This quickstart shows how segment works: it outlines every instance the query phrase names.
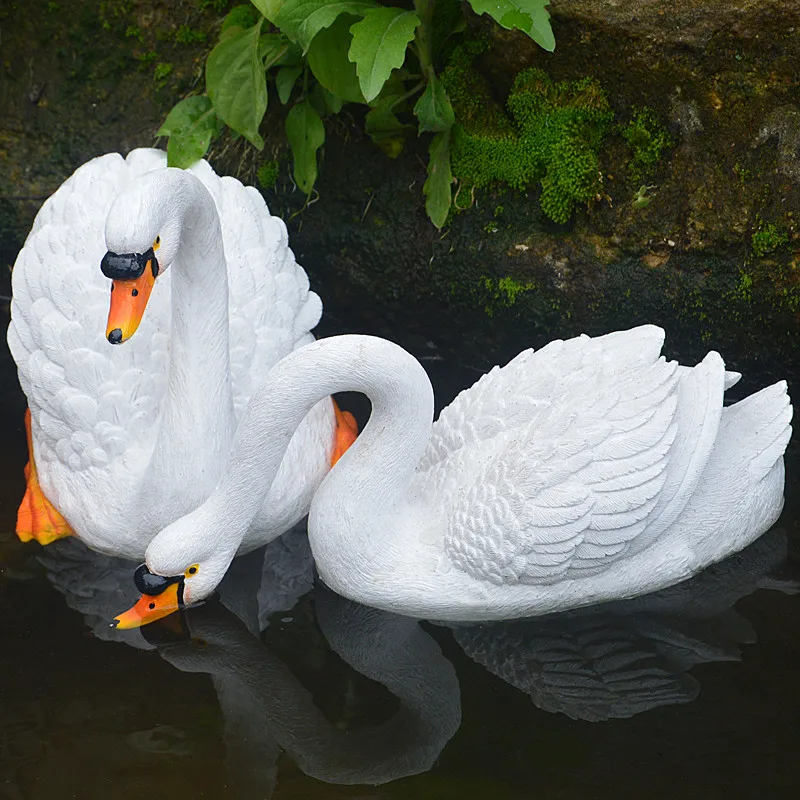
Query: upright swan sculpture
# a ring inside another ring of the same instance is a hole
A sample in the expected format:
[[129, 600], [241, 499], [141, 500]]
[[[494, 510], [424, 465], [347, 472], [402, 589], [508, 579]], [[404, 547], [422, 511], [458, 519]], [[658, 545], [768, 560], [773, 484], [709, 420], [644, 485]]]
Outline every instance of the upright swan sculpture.
[[[80, 167], [41, 208], [14, 268], [12, 314], [8, 340], [30, 408], [30, 485], [19, 514], [18, 535], [45, 543], [73, 531], [92, 548], [108, 554], [140, 560], [154, 533], [204, 502], [218, 481], [240, 416], [252, 392], [276, 362], [297, 347], [310, 342], [322, 305], [290, 250], [283, 221], [270, 215], [258, 191], [231, 178], [221, 178], [202, 160], [187, 171], [167, 169], [164, 152], [142, 148], [123, 158], [117, 154], [104, 155]], [[283, 532], [305, 515], [314, 492], [334, 459], [337, 416], [331, 399], [321, 398], [298, 427], [261, 512], [252, 522], [265, 542]]]
[[[423, 618], [462, 621], [531, 616], [646, 593], [676, 583], [747, 545], [771, 526], [783, 506], [783, 454], [790, 437], [791, 410], [785, 382], [779, 382], [731, 406], [722, 407], [726, 376], [721, 356], [712, 351], [692, 370], [660, 357], [664, 334], [660, 327], [644, 326], [595, 338], [583, 336], [521, 353], [504, 368], [495, 368], [454, 400], [432, 428], [433, 393], [423, 367], [400, 347], [379, 338], [349, 335], [319, 341], [297, 350], [278, 363], [247, 408], [225, 476], [204, 505], [162, 531], [152, 540], [136, 578], [147, 594], [134, 608], [145, 611], [202, 599], [212, 591], [237, 551], [248, 546], [247, 532], [298, 423], [319, 398], [338, 390], [363, 391], [372, 401], [372, 416], [360, 437], [322, 483], [310, 507], [309, 537], [320, 575], [336, 592], [368, 605]], [[123, 626], [140, 620], [134, 609], [118, 618]]]

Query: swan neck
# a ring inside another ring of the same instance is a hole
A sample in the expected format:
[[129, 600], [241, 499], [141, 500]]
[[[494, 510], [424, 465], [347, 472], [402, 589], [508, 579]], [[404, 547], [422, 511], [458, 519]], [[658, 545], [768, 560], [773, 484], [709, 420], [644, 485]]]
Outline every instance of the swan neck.
[[374, 527], [378, 518], [386, 514], [403, 495], [429, 440], [433, 414], [433, 393], [429, 379], [419, 362], [397, 345], [375, 337], [348, 335], [319, 340], [293, 352], [278, 363], [258, 393], [253, 397], [237, 431], [235, 443], [226, 474], [209, 501], [223, 515], [231, 535], [243, 536], [274, 480], [290, 438], [309, 410], [321, 399], [336, 392], [355, 391], [366, 394], [372, 405], [371, 418], [358, 438], [324, 480], [312, 503], [312, 511], [324, 507], [331, 513], [340, 508], [349, 528]]
[[188, 172], [164, 170], [168, 190], [160, 195], [166, 207], [163, 216], [177, 213], [181, 216], [179, 249], [171, 268], [171, 324], [168, 387], [161, 410], [161, 424], [149, 471], [150, 490], [166, 491], [174, 484], [176, 464], [181, 466], [182, 494], [186, 507], [173, 507], [178, 517], [203, 501], [219, 476], [235, 427], [230, 376], [227, 266], [223, 246], [220, 220], [213, 198], [199, 180]]

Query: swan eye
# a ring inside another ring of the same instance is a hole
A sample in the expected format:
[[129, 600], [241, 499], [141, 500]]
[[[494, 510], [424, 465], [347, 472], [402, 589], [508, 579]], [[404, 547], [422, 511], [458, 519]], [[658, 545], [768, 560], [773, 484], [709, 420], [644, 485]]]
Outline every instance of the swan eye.
[[196, 564], [189, 567], [184, 573], [187, 578], [192, 576], [196, 574], [199, 570], [199, 565]]
[[153, 248], [154, 250], [158, 249], [160, 245], [160, 236], [157, 236], [155, 240], [154, 239]]

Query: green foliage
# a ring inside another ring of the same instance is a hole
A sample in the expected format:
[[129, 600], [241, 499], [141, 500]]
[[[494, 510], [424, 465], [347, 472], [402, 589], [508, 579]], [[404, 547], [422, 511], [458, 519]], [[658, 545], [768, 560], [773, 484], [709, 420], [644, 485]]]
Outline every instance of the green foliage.
[[294, 159], [294, 177], [297, 184], [306, 194], [310, 194], [316, 180], [317, 175], [316, 152], [324, 142], [325, 132], [322, 120], [317, 112], [307, 100], [295, 105], [289, 112], [286, 119], [286, 134]]
[[225, 31], [226, 35], [209, 55], [206, 67], [206, 89], [218, 116], [230, 127], [240, 133], [259, 149], [265, 146], [258, 129], [267, 107], [267, 91], [263, 60], [259, 48], [262, 22], [247, 29], [230, 27]]
[[[408, 115], [415, 115], [420, 134], [434, 133], [429, 149], [428, 177], [425, 183], [426, 210], [438, 228], [445, 223], [451, 204], [451, 144], [454, 140], [455, 113], [437, 68], [454, 35], [466, 27], [458, 0], [413, 0], [413, 9], [396, 7], [373, 0], [253, 0], [249, 4], [234, 6], [221, 25], [219, 41], [209, 55], [206, 67], [207, 104], [199, 118], [182, 125], [162, 125], [161, 134], [170, 136], [170, 164], [195, 159], [202, 145], [207, 149], [221, 121], [260, 149], [265, 146], [259, 130], [268, 105], [268, 83], [273, 82], [280, 102], [288, 107], [285, 130], [294, 158], [294, 179], [303, 192], [311, 193], [317, 176], [317, 153], [325, 138], [324, 119], [349, 102], [368, 106], [365, 129], [379, 148], [392, 158], [400, 154], [409, 131]], [[477, 13], [488, 13], [506, 28], [522, 30], [548, 51], [555, 45], [547, 11], [548, 0], [468, 0]], [[195, 35], [185, 25], [174, 35], [177, 41], [195, 41]]]
[[451, 195], [452, 177], [450, 163], [450, 131], [445, 131], [434, 134], [429, 150], [429, 163], [428, 176], [422, 190], [426, 197], [426, 211], [429, 217], [437, 228], [441, 228], [445, 224], [451, 203]]
[[672, 146], [673, 142], [666, 129], [652, 109], [645, 107], [634, 110], [632, 118], [621, 130], [621, 134], [633, 152], [633, 156], [630, 168], [632, 176], [637, 180], [650, 176], [661, 159], [664, 150]]
[[350, 15], [342, 15], [329, 26], [321, 30], [311, 43], [307, 53], [308, 65], [316, 80], [329, 91], [346, 102], [365, 103], [357, 74], [357, 65], [349, 59], [348, 54], [352, 44], [352, 36], [349, 30], [356, 18]]
[[469, 0], [473, 8], [479, 14], [488, 13], [502, 26], [507, 29], [518, 29], [524, 31], [540, 46], [544, 49], [551, 52], [555, 49], [555, 41], [549, 21], [550, 16], [545, 7], [549, 4], [549, 0]]
[[456, 117], [452, 155], [453, 174], [467, 185], [477, 188], [500, 182], [522, 191], [539, 181], [542, 189], [540, 203], [544, 213], [555, 222], [566, 223], [576, 206], [592, 199], [600, 189], [598, 149], [613, 117], [606, 95], [594, 79], [555, 83], [540, 69], [529, 69], [521, 72], [514, 81], [505, 109], [494, 101], [485, 82], [470, 66], [481, 45], [477, 43], [456, 50], [442, 78], [454, 106]]
[[395, 68], [402, 67], [405, 60], [407, 46], [414, 37], [414, 32], [420, 21], [416, 13], [395, 8], [381, 7], [369, 10], [362, 20], [351, 27], [352, 43], [349, 49], [348, 58], [356, 65], [361, 91], [367, 103], [375, 99]]
[[751, 241], [752, 251], [755, 256], [761, 258], [771, 253], [788, 244], [789, 240], [789, 234], [785, 227], [779, 224], [770, 222], [761, 224], [758, 230], [752, 234]]
[[192, 96], [183, 100], [172, 109], [156, 135], [161, 136], [168, 136], [168, 164], [184, 169], [205, 155], [213, 137], [217, 132], [220, 124], [210, 99], [204, 96]]

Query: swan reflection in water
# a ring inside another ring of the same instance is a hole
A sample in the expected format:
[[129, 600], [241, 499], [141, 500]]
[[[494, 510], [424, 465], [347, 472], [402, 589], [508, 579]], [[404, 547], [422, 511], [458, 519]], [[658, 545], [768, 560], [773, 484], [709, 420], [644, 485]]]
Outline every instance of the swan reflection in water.
[[[283, 660], [261, 641], [272, 615], [307, 604], [297, 600], [313, 587], [313, 563], [305, 535], [297, 530], [234, 562], [220, 589], [219, 600], [185, 611], [182, 622], [191, 638], [175, 641], [175, 620], [125, 632], [108, 626], [109, 617], [131, 594], [131, 563], [92, 553], [75, 539], [57, 543], [40, 556], [53, 583], [99, 638], [120, 640], [137, 647], [157, 649], [161, 657], [180, 670], [211, 675], [225, 723], [226, 766], [236, 797], [269, 796], [276, 785], [278, 756], [284, 750], [306, 775], [335, 784], [379, 784], [429, 770], [461, 723], [460, 692], [457, 674], [434, 640], [445, 629], [353, 603], [318, 584], [312, 599], [316, 624], [332, 650], [356, 672], [384, 686], [399, 702], [398, 710], [381, 724], [363, 724], [349, 730], [329, 721]], [[689, 670], [698, 663], [740, 660], [740, 645], [756, 641], [753, 628], [732, 604], [761, 588], [795, 593], [798, 584], [769, 576], [786, 559], [786, 533], [775, 529], [746, 549], [688, 581], [651, 595], [534, 619], [450, 627], [452, 636], [468, 657], [531, 697], [538, 708], [589, 721], [630, 717], [660, 706], [691, 702], [701, 689]], [[160, 630], [166, 643], [146, 640]]]

